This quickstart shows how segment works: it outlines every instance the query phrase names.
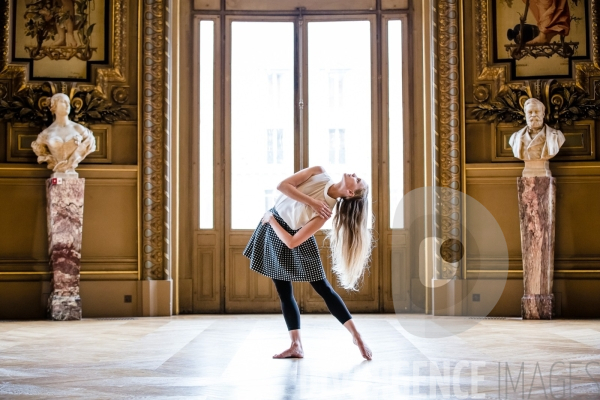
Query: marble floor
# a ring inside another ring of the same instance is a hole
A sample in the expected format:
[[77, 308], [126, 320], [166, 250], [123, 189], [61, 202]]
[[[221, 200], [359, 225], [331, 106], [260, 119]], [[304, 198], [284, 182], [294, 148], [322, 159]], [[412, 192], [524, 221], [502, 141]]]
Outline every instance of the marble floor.
[[302, 315], [302, 329], [305, 359], [273, 360], [271, 356], [289, 345], [286, 329], [281, 315], [209, 315], [124, 319], [87, 319], [69, 322], [31, 321], [24, 322], [0, 321], [0, 399], [43, 399], [52, 398], [75, 399], [328, 399], [488, 398], [515, 399], [600, 399], [600, 320], [523, 321], [519, 319], [481, 319], [450, 317], [430, 317], [421, 315], [357, 314], [353, 318], [374, 354], [372, 361], [363, 361], [346, 330], [330, 315]]

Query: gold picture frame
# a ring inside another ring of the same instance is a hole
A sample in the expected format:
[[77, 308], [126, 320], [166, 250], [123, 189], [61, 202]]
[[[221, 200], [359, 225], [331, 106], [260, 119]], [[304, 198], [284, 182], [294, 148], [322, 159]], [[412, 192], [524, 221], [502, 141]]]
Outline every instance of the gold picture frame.
[[[128, 50], [127, 25], [129, 0], [105, 0], [109, 6], [106, 11], [106, 20], [113, 23], [108, 25], [106, 34], [107, 42], [111, 44], [108, 50], [108, 57], [104, 60], [102, 65], [90, 65], [90, 72], [85, 79], [74, 79], [66, 77], [58, 80], [78, 82], [79, 87], [87, 88], [99, 86], [104, 94], [112, 94], [113, 100], [120, 104], [124, 103], [119, 99], [124, 98], [121, 90], [114, 91], [116, 87], [123, 87], [127, 91], [130, 85], [125, 75], [127, 68], [127, 54]], [[0, 2], [0, 26], [2, 30], [0, 37], [0, 48], [3, 52], [0, 56], [0, 99], [10, 99], [15, 92], [25, 85], [30, 86], [38, 86], [50, 79], [31, 77], [29, 62], [14, 60], [13, 51], [14, 36], [12, 26], [11, 16], [16, 12], [15, 2], [25, 0], [13, 0]]]
[[72, 81], [88, 81], [93, 64], [107, 64], [110, 44], [108, 38], [111, 22], [107, 17], [110, 0], [63, 0], [59, 3], [50, 1], [20, 0], [10, 0], [11, 6], [11, 62], [27, 63], [29, 79], [53, 81], [67, 80]]
[[[521, 82], [528, 78], [513, 76], [510, 63], [494, 60], [494, 39], [496, 30], [494, 25], [493, 6], [497, 0], [473, 0], [473, 14], [475, 18], [474, 30], [475, 44], [475, 63], [476, 83], [492, 82], [492, 98], [504, 83]], [[599, 16], [600, 0], [587, 0], [587, 6], [589, 11], [588, 18], [590, 22], [589, 51], [585, 60], [571, 60], [572, 68], [569, 76], [562, 76], [561, 81], [565, 84], [573, 83], [593, 95], [597, 92], [596, 87], [590, 85], [596, 81], [595, 77], [600, 77], [600, 52], [598, 40], [600, 26], [593, 21], [597, 21]]]
[[[509, 63], [511, 76], [518, 79], [568, 78], [572, 76], [573, 61], [580, 60], [589, 60], [590, 38], [590, 13], [588, 0], [555, 0], [555, 15], [551, 19], [540, 14], [535, 0], [531, 0], [526, 4], [520, 1], [508, 0], [492, 0], [492, 24], [493, 28], [491, 40], [495, 63]], [[548, 25], [554, 34], [546, 36], [540, 31]], [[522, 24], [520, 21], [522, 17], [526, 17]], [[545, 39], [539, 39], [543, 34]]]

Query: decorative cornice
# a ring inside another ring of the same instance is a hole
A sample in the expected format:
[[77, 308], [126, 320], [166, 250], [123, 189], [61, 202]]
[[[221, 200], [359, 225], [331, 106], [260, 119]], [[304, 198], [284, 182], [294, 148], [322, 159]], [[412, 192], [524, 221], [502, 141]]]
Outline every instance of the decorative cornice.
[[[525, 114], [523, 110], [523, 106], [526, 100], [533, 97], [543, 102], [546, 108], [546, 121], [557, 128], [562, 124], [571, 125], [576, 121], [588, 119], [600, 119], [600, 99], [595, 100], [589, 97], [587, 92], [576, 84], [565, 82], [561, 83], [553, 79], [543, 81], [527, 81], [523, 84], [512, 84], [501, 87], [494, 101], [488, 101], [486, 97], [483, 101], [479, 101], [477, 96], [473, 96], [478, 101], [473, 110], [473, 116], [478, 120], [485, 120], [489, 122], [505, 122], [512, 123], [516, 126], [525, 124]], [[477, 87], [476, 92], [481, 89]]]
[[52, 113], [49, 108], [49, 101], [52, 96], [58, 93], [64, 93], [69, 97], [70, 107], [69, 119], [84, 125], [96, 123], [104, 123], [111, 124], [117, 121], [127, 120], [130, 116], [128, 110], [119, 106], [113, 106], [106, 98], [99, 88], [95, 87], [84, 89], [75, 85], [70, 85], [65, 82], [45, 82], [38, 86], [23, 86], [9, 99], [0, 101], [0, 119], [12, 122], [27, 123], [31, 126], [49, 126], [53, 120]]
[[[454, 190], [441, 190], [441, 234], [443, 242], [449, 239], [462, 240], [461, 223], [461, 207], [459, 193], [461, 189], [461, 135], [460, 131], [461, 123], [460, 119], [461, 101], [460, 96], [461, 64], [459, 32], [461, 32], [459, 2], [455, 0], [438, 0], [438, 28], [437, 32], [438, 52], [438, 91], [439, 113], [438, 124], [439, 138], [440, 186], [444, 188], [449, 188]], [[452, 278], [456, 275], [461, 262], [451, 264], [443, 261], [437, 274], [439, 278]]]
[[142, 28], [142, 73], [140, 85], [143, 89], [141, 97], [142, 157], [142, 219], [143, 223], [142, 270], [142, 277], [147, 280], [163, 279], [163, 226], [164, 222], [163, 207], [163, 171], [164, 119], [163, 111], [164, 97], [164, 74], [165, 60], [164, 53], [165, 39], [164, 30], [165, 26], [164, 15], [165, 4], [163, 0], [144, 0], [141, 18]]

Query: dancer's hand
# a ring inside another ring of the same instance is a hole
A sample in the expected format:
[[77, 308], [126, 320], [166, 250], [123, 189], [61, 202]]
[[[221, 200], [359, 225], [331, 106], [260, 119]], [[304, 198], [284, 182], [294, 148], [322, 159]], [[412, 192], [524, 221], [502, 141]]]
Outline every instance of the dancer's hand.
[[315, 200], [314, 202], [310, 204], [310, 207], [318, 214], [323, 218], [327, 220], [331, 217], [331, 211], [328, 205], [325, 201], [321, 201]]
[[262, 224], [270, 224], [271, 221], [273, 217], [273, 214], [269, 211], [267, 211], [264, 215], [262, 219]]

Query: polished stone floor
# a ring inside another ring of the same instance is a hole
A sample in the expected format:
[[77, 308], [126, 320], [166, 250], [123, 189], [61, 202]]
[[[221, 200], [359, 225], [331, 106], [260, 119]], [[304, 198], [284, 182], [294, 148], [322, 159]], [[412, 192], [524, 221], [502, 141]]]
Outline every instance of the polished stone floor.
[[517, 319], [481, 319], [381, 314], [357, 315], [353, 318], [374, 354], [372, 361], [363, 361], [346, 330], [330, 315], [302, 315], [305, 359], [274, 360], [270, 357], [290, 344], [281, 315], [220, 315], [178, 316], [169, 318], [91, 319], [69, 322], [34, 321], [22, 322], [0, 321], [0, 399], [26, 398], [101, 399], [179, 399], [403, 399], [407, 398], [600, 399], [600, 321], [584, 320], [524, 321]]

